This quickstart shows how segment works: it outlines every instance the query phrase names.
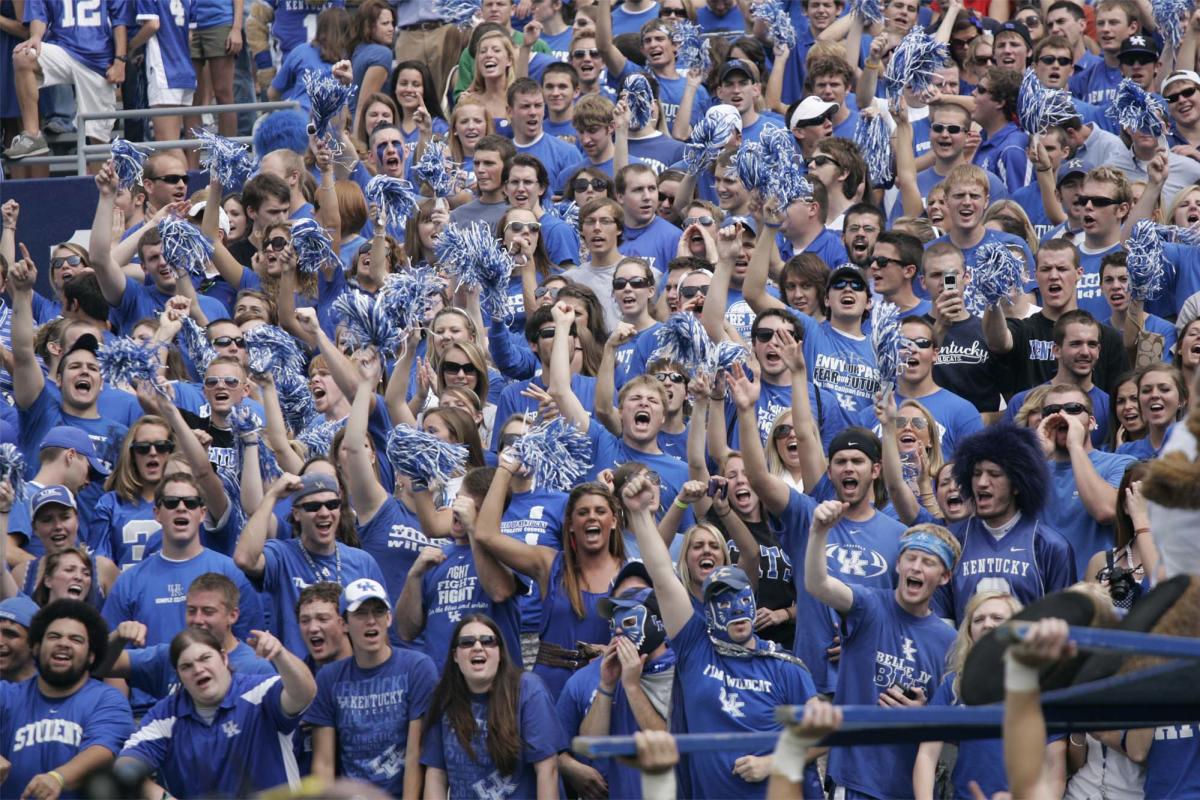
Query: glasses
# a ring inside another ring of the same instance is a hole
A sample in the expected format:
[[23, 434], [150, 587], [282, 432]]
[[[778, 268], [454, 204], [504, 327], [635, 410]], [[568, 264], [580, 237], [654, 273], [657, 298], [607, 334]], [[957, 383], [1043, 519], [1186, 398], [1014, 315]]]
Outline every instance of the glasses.
[[830, 289], [839, 290], [849, 288], [857, 292], [866, 292], [866, 285], [861, 279], [845, 278], [840, 278], [831, 283]]
[[928, 426], [928, 420], [922, 416], [897, 416], [896, 420], [898, 428], [903, 428], [910, 427], [916, 430], [925, 430]]
[[188, 180], [186, 174], [169, 174], [155, 177], [146, 175], [143, 175], [143, 180], [159, 181], [174, 185]]
[[207, 388], [215, 388], [222, 384], [227, 387], [234, 388], [240, 385], [241, 379], [235, 376], [206, 376], [202, 384]]
[[706, 286], [696, 286], [682, 287], [679, 289], [679, 293], [682, 298], [690, 300], [698, 294], [702, 295], [706, 297], [710, 286], [704, 285]]
[[1144, 66], [1154, 64], [1159, 60], [1157, 58], [1148, 54], [1132, 54], [1120, 57], [1119, 61], [1121, 65], [1130, 66]]
[[1168, 103], [1169, 104], [1175, 104], [1182, 98], [1191, 98], [1199, 90], [1194, 86], [1183, 89], [1176, 93], [1164, 96]]
[[550, 287], [540, 286], [535, 289], [534, 293], [536, 298], [540, 300], [548, 296], [552, 300], [557, 299], [558, 293], [562, 287]]
[[1119, 204], [1121, 201], [1116, 199], [1102, 196], [1080, 195], [1073, 201], [1075, 205], [1082, 207], [1090, 204], [1096, 208], [1104, 208]]
[[683, 8], [670, 8], [660, 7], [659, 16], [660, 18], [669, 17], [673, 17], [681, 19], [687, 19], [687, 11]]
[[1038, 59], [1039, 63], [1049, 66], [1054, 65], [1065, 67], [1070, 65], [1074, 62], [1071, 58], [1063, 56], [1042, 55]]
[[923, 350], [932, 348], [934, 344], [932, 340], [926, 337], [918, 337], [914, 338], [904, 338], [904, 345], [907, 347], [914, 347]]
[[654, 377], [661, 383], [670, 382], [679, 385], [685, 384], [687, 381], [687, 377], [680, 373], [676, 372], [668, 372], [667, 371], [654, 373]]
[[903, 266], [903, 262], [897, 259], [880, 256], [876, 256], [870, 259], [869, 264], [880, 269], [885, 269], [892, 263]]
[[840, 169], [840, 164], [834, 159], [824, 155], [818, 155], [810, 159], [807, 165], [810, 170], [819, 168], [827, 165], [831, 165]]
[[[973, 60], [975, 64], [979, 66], [986, 66], [993, 63], [993, 59], [989, 57], [985, 59], [986, 58], [977, 58]], [[975, 94], [979, 96], [986, 96], [990, 94], [990, 90], [982, 85], [978, 85], [975, 90]]]
[[660, 188], [659, 193], [660, 204], [673, 205], [673, 204], [677, 196], [665, 193], [661, 189]]
[[81, 256], [76, 255], [61, 257], [55, 257], [51, 259], [51, 269], [59, 269], [65, 265], [76, 266], [80, 265], [82, 262]]
[[290, 245], [290, 240], [285, 237], [280, 236], [276, 236], [264, 242], [263, 246], [264, 250], [281, 251], [285, 250]]
[[819, 126], [824, 124], [828, 120], [828, 115], [823, 115], [816, 118], [796, 121], [794, 127], [799, 128], [806, 128]]
[[592, 58], [599, 58], [600, 54], [599, 49], [576, 49], [571, 52], [571, 57], [575, 59]]
[[520, 440], [521, 435], [513, 433], [503, 434], [499, 441], [499, 451], [503, 451], [515, 445]]
[[[554, 338], [556, 329], [551, 327], [538, 330], [538, 339], [543, 340], [549, 340]], [[570, 336], [578, 336], [577, 327], [573, 324], [570, 329]]]
[[572, 187], [575, 192], [583, 192], [589, 189], [601, 192], [607, 192], [610, 183], [605, 179], [601, 178], [577, 178], [572, 182]]
[[612, 285], [613, 290], [618, 291], [623, 290], [627, 287], [638, 289], [645, 289], [653, 286], [653, 282], [643, 277], [638, 277], [634, 278], [614, 278]]
[[973, 36], [966, 39], [951, 39], [949, 43], [951, 48], [966, 48], [976, 37]]
[[[752, 332], [752, 337], [756, 342], [765, 344], [773, 340], [776, 336], [776, 334], [781, 332], [785, 329], [780, 328], [776, 329], [770, 328], [761, 328]], [[791, 329], [790, 333], [795, 341], [801, 341], [797, 331]]]
[[339, 497], [323, 501], [313, 501], [297, 504], [299, 508], [308, 513], [316, 513], [323, 508], [330, 511], [341, 509], [342, 501]]
[[245, 341], [244, 337], [219, 336], [213, 339], [212, 344], [216, 347], [227, 347], [231, 345], [235, 345], [240, 349], [245, 349]]
[[715, 219], [709, 215], [701, 215], [703, 216], [688, 217], [683, 220], [685, 228], [694, 225], [708, 226], [715, 224]]
[[934, 133], [940, 134], [944, 133], [948, 133], [952, 135], [956, 135], [961, 133], [966, 129], [962, 126], [952, 124], [934, 123], [930, 125], [930, 130]]
[[523, 233], [527, 231], [533, 234], [539, 234], [541, 227], [540, 223], [534, 222], [530, 223], [521, 221], [510, 221], [505, 225], [505, 230], [512, 230], [517, 233]]
[[[1035, 15], [1031, 15], [1023, 18], [1017, 18], [1015, 21], [1019, 22], [1029, 29], [1041, 26], [1042, 22], [1040, 18]], [[1066, 64], [1062, 64], [1062, 66], [1066, 66]]]
[[780, 440], [790, 437], [794, 431], [794, 427], [789, 424], [781, 424], [775, 428], [772, 434], [772, 440]]
[[447, 360], [442, 362], [441, 369], [442, 373], [447, 373], [467, 375], [476, 375], [478, 372], [476, 366], [468, 362], [462, 363]]
[[133, 442], [130, 446], [130, 450], [135, 454], [144, 456], [149, 454], [152, 450], [157, 454], [170, 454], [175, 450], [175, 446], [173, 442], [168, 440], [156, 440], [147, 442], [137, 441]]
[[161, 498], [157, 503], [158, 506], [171, 510], [176, 510], [182, 503], [187, 510], [195, 510], [203, 505], [203, 501], [201, 497], [197, 496], [170, 496], [168, 495]]
[[1087, 410], [1084, 404], [1077, 402], [1070, 402], [1059, 404], [1049, 404], [1042, 407], [1042, 415], [1045, 417], [1059, 413], [1063, 413], [1074, 416], [1085, 413]]
[[459, 637], [456, 644], [459, 649], [472, 649], [477, 643], [485, 648], [493, 648], [499, 646], [499, 640], [494, 634], [485, 634], [477, 636], [465, 635]]

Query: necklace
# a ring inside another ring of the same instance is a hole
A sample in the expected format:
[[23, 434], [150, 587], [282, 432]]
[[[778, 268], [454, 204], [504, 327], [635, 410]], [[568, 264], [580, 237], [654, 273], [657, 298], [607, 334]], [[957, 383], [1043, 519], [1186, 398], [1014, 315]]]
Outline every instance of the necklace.
[[[314, 575], [315, 581], [320, 582], [323, 574], [328, 579], [328, 568], [325, 567], [319, 568], [312, 556], [304, 546], [301, 540], [297, 538], [296, 542], [301, 553]], [[336, 582], [340, 585], [344, 585], [342, 574], [342, 567], [340, 550], [335, 541], [335, 564]]]

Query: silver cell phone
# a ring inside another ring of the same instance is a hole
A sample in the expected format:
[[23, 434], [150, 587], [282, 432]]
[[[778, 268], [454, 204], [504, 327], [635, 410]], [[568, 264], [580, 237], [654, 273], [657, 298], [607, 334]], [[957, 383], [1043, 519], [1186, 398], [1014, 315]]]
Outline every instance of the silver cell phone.
[[943, 276], [943, 291], [958, 291], [958, 284], [957, 275], [953, 273], [948, 273]]

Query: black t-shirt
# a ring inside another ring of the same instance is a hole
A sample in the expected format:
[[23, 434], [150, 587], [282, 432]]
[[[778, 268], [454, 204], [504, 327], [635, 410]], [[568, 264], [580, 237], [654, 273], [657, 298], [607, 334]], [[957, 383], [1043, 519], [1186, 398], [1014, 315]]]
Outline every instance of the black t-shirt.
[[[796, 602], [796, 592], [790, 560], [778, 540], [765, 521], [744, 523], [760, 546], [760, 559], [759, 580], [755, 598], [758, 605], [773, 610], [791, 607]], [[795, 633], [795, 620], [789, 620], [784, 623], [766, 628], [758, 632], [761, 637], [778, 643], [790, 652], [793, 645]], [[727, 539], [730, 561], [736, 564], [739, 556], [738, 548], [719, 517], [711, 509], [705, 521], [720, 529]]]
[[[1014, 381], [1009, 394], [1049, 382], [1057, 372], [1057, 363], [1052, 353], [1054, 323], [1040, 311], [1025, 319], [1006, 321], [1013, 340], [1013, 350], [998, 360]], [[1122, 336], [1110, 326], [1100, 321], [1100, 354], [1093, 373], [1093, 383], [1106, 393], [1111, 393], [1118, 378], [1129, 369]]]
[[243, 266], [248, 268], [253, 264], [252, 258], [258, 251], [248, 238], [243, 238], [230, 244], [227, 249], [237, 262]]
[[[999, 360], [989, 352], [983, 332], [981, 318], [973, 316], [952, 324], [940, 346], [938, 356], [933, 368], [933, 376], [937, 385], [968, 400], [981, 412], [999, 411], [1002, 388], [999, 372]], [[926, 314], [925, 319], [933, 325], [934, 319]]]
[[[210, 416], [200, 416], [180, 408], [180, 412], [190, 429], [206, 431], [213, 438], [208, 451], [209, 460], [218, 472], [236, 483], [239, 479], [239, 461], [236, 438], [231, 430], [217, 427], [212, 421]], [[202, 410], [208, 410], [205, 405]]]

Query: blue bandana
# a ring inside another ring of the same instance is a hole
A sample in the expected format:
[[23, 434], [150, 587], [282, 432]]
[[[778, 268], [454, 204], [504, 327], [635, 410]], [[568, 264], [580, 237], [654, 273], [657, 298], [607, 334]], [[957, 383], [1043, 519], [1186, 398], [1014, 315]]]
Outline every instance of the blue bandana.
[[900, 553], [910, 549], [916, 550], [930, 554], [940, 559], [948, 570], [953, 570], [955, 562], [953, 550], [949, 545], [935, 535], [926, 531], [920, 531], [904, 536], [900, 541]]

